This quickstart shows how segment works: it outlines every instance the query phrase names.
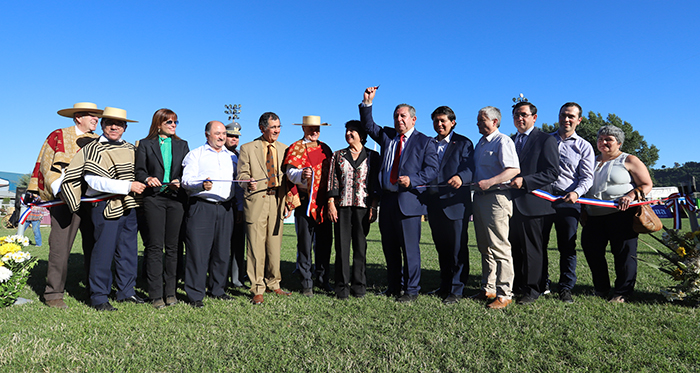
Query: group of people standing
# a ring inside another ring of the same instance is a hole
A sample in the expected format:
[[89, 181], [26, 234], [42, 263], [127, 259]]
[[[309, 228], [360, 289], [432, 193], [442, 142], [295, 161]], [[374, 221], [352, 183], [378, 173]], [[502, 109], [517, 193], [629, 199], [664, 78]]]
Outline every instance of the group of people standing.
[[[98, 310], [117, 310], [109, 303], [114, 263], [117, 302], [149, 303], [157, 309], [176, 304], [178, 269], [184, 240], [184, 287], [190, 306], [203, 308], [205, 296], [228, 301], [227, 286], [242, 287], [247, 273], [253, 304], [263, 304], [265, 293], [290, 296], [281, 286], [280, 255], [284, 219], [294, 213], [297, 242], [297, 265], [303, 296], [314, 297], [314, 287], [342, 299], [366, 296], [366, 239], [371, 223], [378, 219], [387, 271], [387, 295], [410, 303], [419, 296], [421, 271], [420, 241], [422, 217], [427, 215], [440, 263], [440, 288], [433, 291], [448, 305], [462, 300], [469, 271], [467, 227], [472, 215], [482, 264], [481, 291], [469, 296], [493, 309], [506, 308], [517, 294], [519, 304], [530, 304], [548, 290], [547, 249], [550, 227], [556, 228], [560, 255], [559, 299], [570, 304], [576, 277], [576, 234], [582, 210], [576, 199], [586, 194], [598, 198], [619, 200], [619, 209], [590, 210], [582, 236], [582, 245], [592, 271], [596, 295], [607, 296], [611, 289], [604, 249], [611, 242], [617, 277], [611, 301], [624, 302], [633, 290], [636, 274], [636, 234], [631, 228], [631, 214], [627, 207], [635, 197], [635, 188], [648, 195], [652, 183], [646, 167], [635, 156], [620, 152], [625, 133], [613, 126], [602, 127], [597, 141], [601, 155], [595, 160], [592, 147], [574, 132], [583, 114], [578, 103], [565, 103], [559, 112], [559, 132], [547, 134], [534, 127], [538, 108], [525, 100], [513, 106], [513, 120], [518, 133], [512, 138], [500, 133], [501, 110], [487, 105], [478, 112], [477, 125], [482, 136], [475, 148], [469, 138], [455, 133], [456, 115], [448, 106], [438, 107], [431, 115], [436, 137], [424, 135], [415, 128], [416, 114], [414, 107], [401, 103], [394, 111], [394, 127], [381, 127], [373, 121], [372, 106], [378, 87], [368, 87], [359, 106], [360, 119], [345, 123], [347, 147], [334, 152], [318, 138], [323, 124], [318, 116], [304, 116], [301, 124], [303, 137], [288, 147], [278, 141], [282, 123], [276, 113], [265, 112], [257, 123], [262, 136], [238, 147], [241, 125], [210, 121], [205, 126], [206, 144], [190, 151], [188, 143], [177, 136], [178, 115], [166, 108], [155, 112], [148, 135], [135, 146], [121, 139], [129, 121], [125, 110], [82, 102], [57, 113], [73, 119], [75, 125], [52, 132], [42, 147], [28, 190], [44, 201], [60, 198], [67, 204], [50, 207], [52, 223], [45, 303], [51, 307], [68, 308], [63, 299], [69, 256], [78, 228], [81, 232], [91, 306]], [[137, 231], [143, 231], [148, 300], [141, 299], [134, 291], [137, 272]], [[538, 189], [563, 197], [553, 203], [529, 193]], [[364, 146], [369, 136], [381, 146], [381, 155]], [[335, 274], [330, 272], [330, 257], [335, 238]], [[103, 135], [94, 134], [100, 118]]]

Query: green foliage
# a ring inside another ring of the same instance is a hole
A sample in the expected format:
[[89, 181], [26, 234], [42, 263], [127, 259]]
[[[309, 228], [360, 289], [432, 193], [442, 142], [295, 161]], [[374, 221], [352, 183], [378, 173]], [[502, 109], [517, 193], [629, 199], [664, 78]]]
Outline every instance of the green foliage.
[[27, 188], [30, 180], [31, 176], [30, 174], [23, 174], [25, 175], [21, 175], [18, 179], [16, 187], [19, 188]]
[[683, 164], [682, 166], [677, 163], [671, 169], [664, 166], [660, 169], [653, 169], [656, 181], [655, 186], [679, 186], [680, 184], [689, 182], [690, 178], [694, 176], [700, 182], [700, 163], [691, 161]]
[[[590, 142], [594, 149], [596, 154], [600, 154], [597, 148], [597, 132], [602, 126], [609, 125], [613, 125], [622, 129], [625, 134], [625, 139], [621, 149], [624, 152], [635, 155], [649, 168], [653, 167], [660, 156], [658, 155], [659, 149], [654, 145], [649, 145], [638, 131], [634, 130], [632, 125], [628, 122], [624, 121], [614, 114], [609, 114], [605, 120], [600, 114], [590, 111], [587, 118], [584, 116], [576, 131], [578, 135]], [[555, 132], [558, 128], [558, 122], [553, 125], [547, 125], [546, 123], [542, 125], [543, 132]]]

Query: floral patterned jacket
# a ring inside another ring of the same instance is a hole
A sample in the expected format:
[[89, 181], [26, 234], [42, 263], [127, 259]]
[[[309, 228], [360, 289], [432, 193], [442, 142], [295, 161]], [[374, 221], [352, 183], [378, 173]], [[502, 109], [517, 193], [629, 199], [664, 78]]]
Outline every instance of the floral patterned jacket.
[[335, 152], [332, 157], [331, 162], [328, 184], [328, 198], [335, 198], [337, 207], [371, 207], [373, 199], [378, 199], [380, 190], [378, 177], [381, 164], [381, 160], [377, 152], [364, 147], [356, 160], [353, 160], [349, 148], [342, 149]]

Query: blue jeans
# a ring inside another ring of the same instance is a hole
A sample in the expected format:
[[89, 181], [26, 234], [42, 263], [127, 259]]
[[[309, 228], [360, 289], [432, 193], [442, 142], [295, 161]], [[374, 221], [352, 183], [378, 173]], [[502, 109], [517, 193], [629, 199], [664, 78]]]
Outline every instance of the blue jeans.
[[33, 230], [35, 241], [36, 246], [42, 246], [42, 239], [41, 235], [40, 228], [41, 221], [31, 221], [27, 220], [24, 225], [24, 230], [26, 231], [29, 226], [31, 225]]

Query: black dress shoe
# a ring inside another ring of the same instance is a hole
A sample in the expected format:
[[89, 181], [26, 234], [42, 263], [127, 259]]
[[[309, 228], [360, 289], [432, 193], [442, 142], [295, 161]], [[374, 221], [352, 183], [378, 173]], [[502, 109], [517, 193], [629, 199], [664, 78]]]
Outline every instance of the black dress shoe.
[[229, 296], [228, 294], [224, 293], [224, 294], [216, 296], [212, 295], [209, 296], [214, 299], [222, 300], [226, 301], [233, 300], [233, 297]]
[[377, 294], [378, 295], [389, 297], [399, 297], [405, 294], [404, 293], [402, 290], [398, 291], [391, 291], [387, 289]]
[[415, 294], [408, 294], [406, 293], [397, 299], [398, 302], [403, 303], [409, 303], [417, 299], [419, 295]]
[[525, 295], [517, 301], [517, 304], [522, 305], [530, 305], [534, 303], [538, 299], [529, 295]]
[[449, 294], [446, 298], [444, 298], [442, 302], [446, 305], [455, 304], [460, 300], [462, 299], [462, 296], [457, 295], [453, 294]]
[[117, 308], [113, 307], [109, 302], [107, 302], [94, 306], [93, 307], [94, 309], [98, 311], [117, 311]]
[[571, 290], [567, 289], [564, 289], [560, 291], [559, 295], [559, 299], [564, 302], [569, 304], [573, 303], [573, 299], [572, 297]]
[[200, 301], [194, 301], [189, 304], [194, 308], [203, 308], [204, 306], [203, 301], [199, 300]]
[[145, 302], [144, 300], [136, 295], [131, 295], [133, 296], [124, 299], [118, 300], [117, 301], [117, 302], [122, 303], [128, 302], [131, 303], [140, 304], [144, 304]]

